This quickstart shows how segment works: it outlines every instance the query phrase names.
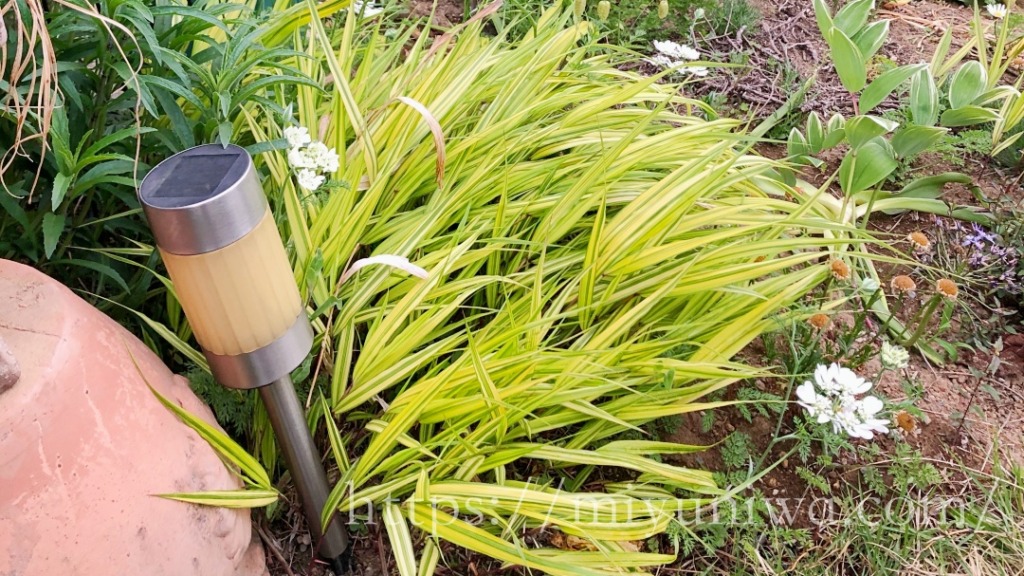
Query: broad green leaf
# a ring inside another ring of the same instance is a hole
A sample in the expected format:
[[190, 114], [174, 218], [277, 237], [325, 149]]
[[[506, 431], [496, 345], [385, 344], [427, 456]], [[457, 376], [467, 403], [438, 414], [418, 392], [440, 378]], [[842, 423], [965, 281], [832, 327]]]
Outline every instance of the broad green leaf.
[[930, 70], [923, 70], [912, 76], [909, 98], [910, 102], [911, 118], [915, 124], [926, 126], [934, 126], [938, 120], [939, 109], [938, 94], [934, 78]]
[[835, 15], [833, 21], [834, 26], [846, 34], [847, 36], [852, 37], [860, 31], [866, 23], [871, 11], [874, 6], [874, 0], [853, 0], [841, 8]]
[[852, 195], [871, 188], [883, 180], [897, 168], [898, 164], [891, 150], [881, 139], [876, 139], [865, 144], [857, 151], [846, 156], [841, 163], [839, 171], [839, 178], [841, 186], [845, 194]]
[[822, 151], [825, 139], [825, 131], [820, 118], [816, 112], [811, 112], [807, 120], [807, 143], [812, 154], [817, 154]]
[[56, 248], [65, 225], [66, 217], [62, 214], [48, 212], [43, 216], [42, 225], [42, 229], [44, 244], [44, 251], [47, 258], [52, 256]]
[[887, 71], [878, 76], [864, 89], [859, 98], [859, 109], [861, 114], [867, 114], [882, 102], [897, 88], [912, 76], [925, 68], [924, 63], [915, 65], [901, 66]]
[[835, 68], [844, 87], [848, 92], [855, 93], [864, 88], [866, 81], [866, 62], [858, 47], [853, 43], [847, 35], [840, 30], [834, 28], [827, 38], [831, 51]]
[[958, 127], [976, 125], [996, 121], [999, 117], [999, 113], [991, 109], [973, 105], [969, 105], [960, 108], [950, 109], [943, 112], [940, 120], [942, 125], [948, 127]]
[[898, 157], [906, 159], [930, 148], [938, 142], [948, 132], [946, 128], [908, 124], [895, 133], [890, 142]]
[[845, 129], [845, 119], [839, 114], [834, 114], [829, 120], [826, 131], [826, 136], [823, 145], [823, 149], [830, 149], [842, 142], [846, 138]]
[[817, 24], [820, 32], [824, 38], [828, 39], [834, 27], [833, 21], [828, 8], [824, 0], [812, 0]]
[[787, 143], [787, 151], [789, 156], [801, 156], [810, 154], [811, 150], [802, 133], [795, 127], [790, 130], [790, 131]]
[[963, 108], [971, 104], [985, 91], [987, 83], [987, 75], [983, 66], [978, 61], [970, 61], [961, 66], [953, 76], [950, 82], [949, 93], [950, 108], [955, 109]]
[[862, 116], [851, 117], [846, 123], [845, 128], [846, 137], [852, 149], [857, 150], [870, 141], [881, 135], [886, 134], [898, 127], [898, 123], [884, 118], [873, 116]]
[[962, 173], [950, 172], [927, 177], [919, 178], [908, 184], [899, 192], [899, 196], [934, 199], [941, 197], [945, 185], [951, 183], [956, 183], [966, 185], [970, 185], [973, 181], [971, 177]]
[[889, 31], [889, 20], [885, 20], [872, 23], [862, 29], [857, 35], [852, 38], [853, 42], [857, 45], [865, 62], [869, 61], [881, 47], [884, 43]]

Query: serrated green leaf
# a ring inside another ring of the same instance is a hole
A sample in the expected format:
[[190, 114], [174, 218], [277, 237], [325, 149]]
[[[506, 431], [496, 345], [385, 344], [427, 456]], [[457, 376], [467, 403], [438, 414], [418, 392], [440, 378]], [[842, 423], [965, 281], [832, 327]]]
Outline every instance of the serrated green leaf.
[[54, 178], [51, 194], [51, 210], [56, 211], [60, 206], [69, 188], [71, 182], [71, 178], [63, 173], [58, 173]]
[[42, 228], [44, 244], [44, 251], [47, 258], [52, 256], [56, 248], [64, 228], [66, 219], [65, 215], [49, 212], [43, 216]]
[[218, 136], [220, 144], [225, 147], [230, 144], [233, 136], [233, 124], [229, 121], [224, 121], [219, 124], [218, 129]]

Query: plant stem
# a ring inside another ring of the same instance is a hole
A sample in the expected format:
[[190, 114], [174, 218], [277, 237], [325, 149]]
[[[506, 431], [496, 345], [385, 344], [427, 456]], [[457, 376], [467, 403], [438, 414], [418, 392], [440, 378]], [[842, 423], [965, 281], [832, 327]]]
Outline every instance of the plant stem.
[[919, 312], [915, 318], [917, 325], [914, 332], [909, 339], [905, 341], [904, 346], [909, 349], [914, 346], [927, 327], [928, 323], [935, 311], [942, 296], [936, 293], [926, 306]]
[[[865, 230], [872, 211], [873, 206], [880, 190], [880, 185], [873, 189], [867, 204], [867, 208], [862, 221], [859, 226], [860, 230]], [[857, 209], [854, 205], [854, 219], [856, 222], [857, 216]]]

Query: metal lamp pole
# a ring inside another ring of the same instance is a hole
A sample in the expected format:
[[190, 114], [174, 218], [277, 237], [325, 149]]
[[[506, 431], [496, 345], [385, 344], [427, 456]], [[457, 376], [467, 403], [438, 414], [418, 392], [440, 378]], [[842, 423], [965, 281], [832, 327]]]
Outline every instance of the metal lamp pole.
[[319, 544], [319, 553], [337, 571], [343, 571], [349, 539], [339, 520], [333, 520], [325, 532], [321, 527], [321, 513], [329, 492], [326, 476], [289, 374], [304, 360], [312, 345], [313, 335], [285, 251], [249, 154], [240, 147], [211, 144], [195, 147], [165, 159], [146, 176], [139, 189], [139, 197], [180, 302], [216, 380], [226, 387], [238, 389], [258, 388], [301, 500], [313, 541]]

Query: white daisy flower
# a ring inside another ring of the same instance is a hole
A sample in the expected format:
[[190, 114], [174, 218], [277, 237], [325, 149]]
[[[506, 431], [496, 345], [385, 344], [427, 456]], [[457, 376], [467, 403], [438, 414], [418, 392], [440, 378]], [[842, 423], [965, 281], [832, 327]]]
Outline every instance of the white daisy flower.
[[873, 396], [867, 396], [858, 400], [857, 396], [871, 389], [872, 383], [860, 377], [849, 369], [834, 363], [827, 366], [823, 364], [816, 366], [813, 381], [806, 381], [796, 389], [797, 402], [806, 410], [808, 416], [820, 424], [831, 423], [835, 434], [844, 433], [854, 438], [872, 439], [876, 433], [888, 433], [888, 421], [877, 417], [884, 407], [881, 400]]
[[676, 63], [672, 59], [665, 55], [661, 54], [656, 54], [645, 60], [648, 62], [656, 66], [664, 68], [668, 68], [674, 66]]
[[1006, 17], [1008, 11], [1006, 5], [999, 3], [1001, 4], [990, 4], [986, 6], [986, 9], [991, 16], [996, 19], [1002, 19]]
[[819, 395], [812, 383], [806, 382], [797, 388], [796, 393], [799, 404], [805, 408], [809, 416], [816, 419], [819, 424], [831, 422], [835, 414], [832, 400], [824, 395]]
[[888, 420], [875, 417], [884, 409], [884, 403], [876, 397], [872, 396], [866, 396], [860, 400], [857, 409], [857, 415], [861, 422], [856, 429], [860, 432], [860, 438], [871, 439], [874, 433], [889, 433]]

